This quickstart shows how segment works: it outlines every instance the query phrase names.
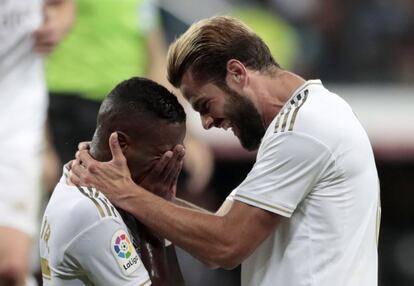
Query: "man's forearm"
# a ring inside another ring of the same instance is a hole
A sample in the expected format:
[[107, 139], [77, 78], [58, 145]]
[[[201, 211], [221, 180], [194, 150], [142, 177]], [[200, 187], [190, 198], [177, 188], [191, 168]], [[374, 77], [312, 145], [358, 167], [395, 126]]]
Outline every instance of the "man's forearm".
[[176, 205], [187, 208], [199, 211], [204, 213], [213, 214], [213, 213], [207, 210], [189, 202], [179, 198], [175, 198], [173, 201]]
[[129, 196], [125, 197], [119, 205], [156, 232], [187, 251], [197, 258], [211, 267], [227, 267], [227, 262], [228, 253], [234, 240], [228, 232], [228, 228], [224, 218], [211, 214], [179, 206], [158, 197], [135, 185], [131, 185], [129, 191]]

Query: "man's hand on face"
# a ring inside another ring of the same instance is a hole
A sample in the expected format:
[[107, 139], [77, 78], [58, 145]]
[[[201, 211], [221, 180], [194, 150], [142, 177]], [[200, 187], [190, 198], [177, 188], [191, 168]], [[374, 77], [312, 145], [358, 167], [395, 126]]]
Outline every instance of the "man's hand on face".
[[[118, 142], [117, 134], [114, 133], [110, 136], [109, 143], [112, 155], [112, 160], [107, 162], [100, 162], [95, 160], [89, 155], [88, 144], [84, 142], [79, 145], [80, 149], [76, 154], [76, 159], [72, 162], [69, 174], [71, 182], [78, 185], [94, 187], [106, 195], [114, 204], [119, 206], [119, 203], [132, 195], [129, 190], [133, 189], [134, 182], [132, 180], [130, 172], [128, 168], [126, 159]], [[184, 153], [184, 147], [178, 144], [173, 150], [165, 153], [142, 182], [142, 186], [165, 198], [170, 199], [175, 196], [175, 187], [182, 165]]]
[[116, 205], [126, 197], [129, 195], [125, 190], [133, 183], [130, 172], [127, 166], [126, 160], [119, 145], [117, 133], [114, 133], [110, 135], [109, 143], [112, 155], [112, 160], [105, 162], [100, 162], [93, 159], [89, 154], [89, 150], [81, 150], [76, 153], [76, 159], [72, 164], [69, 176], [72, 183], [79, 186], [83, 186], [94, 187], [103, 193]]
[[140, 183], [139, 185], [143, 187], [153, 193], [168, 200], [174, 200], [176, 193], [176, 187], [177, 181], [183, 165], [183, 160], [185, 153], [184, 147], [181, 145], [176, 145], [172, 151], [165, 152], [155, 165]]

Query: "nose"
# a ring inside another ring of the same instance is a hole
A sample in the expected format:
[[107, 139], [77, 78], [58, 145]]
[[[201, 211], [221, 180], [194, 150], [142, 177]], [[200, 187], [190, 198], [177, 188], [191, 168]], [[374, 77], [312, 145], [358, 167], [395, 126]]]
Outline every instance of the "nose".
[[209, 128], [213, 127], [214, 119], [210, 116], [206, 115], [202, 115], [201, 118], [202, 124], [204, 129], [211, 129]]

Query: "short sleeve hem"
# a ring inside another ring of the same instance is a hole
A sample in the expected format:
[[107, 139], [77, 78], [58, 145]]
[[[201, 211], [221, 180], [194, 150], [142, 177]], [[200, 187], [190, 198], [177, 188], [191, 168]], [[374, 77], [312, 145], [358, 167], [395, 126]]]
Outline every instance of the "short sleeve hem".
[[269, 202], [269, 199], [266, 199], [258, 197], [252, 198], [251, 195], [245, 194], [238, 192], [234, 195], [233, 199], [250, 205], [254, 206], [285, 217], [290, 218], [293, 213], [294, 209], [290, 208], [286, 206], [282, 206], [281, 204], [277, 204], [273, 202]]
[[238, 189], [234, 189], [226, 198], [226, 200], [233, 202], [234, 201], [234, 197], [237, 190]]

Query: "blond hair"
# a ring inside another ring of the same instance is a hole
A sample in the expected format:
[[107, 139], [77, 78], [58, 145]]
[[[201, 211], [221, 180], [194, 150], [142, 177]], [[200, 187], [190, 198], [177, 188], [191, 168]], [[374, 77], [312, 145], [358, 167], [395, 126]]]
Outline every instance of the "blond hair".
[[232, 59], [236, 59], [242, 62], [245, 66], [255, 70], [264, 70], [272, 66], [280, 67], [273, 58], [268, 47], [259, 36], [258, 36], [246, 25], [234, 18], [226, 16], [218, 16], [206, 19], [195, 23], [182, 35], [171, 44], [168, 51], [167, 60], [167, 69], [168, 79], [173, 86], [179, 87], [184, 73], [190, 70], [195, 80], [200, 83], [208, 81], [219, 83], [224, 83], [226, 74], [226, 65], [228, 60]]

